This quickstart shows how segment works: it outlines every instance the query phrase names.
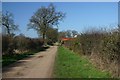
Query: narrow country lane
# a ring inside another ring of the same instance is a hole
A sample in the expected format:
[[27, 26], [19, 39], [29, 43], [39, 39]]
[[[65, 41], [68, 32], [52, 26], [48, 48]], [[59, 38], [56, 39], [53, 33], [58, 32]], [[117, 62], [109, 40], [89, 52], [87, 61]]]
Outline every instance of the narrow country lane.
[[57, 46], [51, 46], [50, 48], [45, 51], [40, 52], [35, 54], [36, 55], [33, 55], [29, 58], [24, 59], [20, 60], [17, 62], [7, 67], [3, 68], [2, 77], [5, 78], [51, 78], [52, 76], [52, 72], [54, 64], [55, 56], [57, 52]]

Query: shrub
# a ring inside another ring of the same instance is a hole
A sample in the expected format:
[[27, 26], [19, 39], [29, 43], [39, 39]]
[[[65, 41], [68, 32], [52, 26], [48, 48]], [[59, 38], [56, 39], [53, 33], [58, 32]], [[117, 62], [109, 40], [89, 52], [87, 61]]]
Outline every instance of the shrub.
[[21, 35], [20, 36], [16, 36], [14, 39], [16, 44], [17, 50], [19, 50], [21, 52], [25, 51], [26, 50], [27, 50], [28, 41], [26, 37]]
[[22, 53], [30, 50], [41, 50], [43, 45], [43, 41], [37, 38], [36, 39], [32, 38], [25, 37], [24, 35], [14, 36], [16, 37], [12, 36], [4, 35], [2, 37], [2, 50], [3, 54], [6, 54], [4, 55], [9, 54], [10, 55], [16, 53], [14, 52], [18, 53]]
[[14, 53], [15, 44], [14, 41], [13, 36], [7, 35], [3, 35], [2, 38], [2, 50], [3, 54], [5, 54], [9, 55]]
[[120, 77], [120, 74], [118, 70], [119, 68], [119, 64], [120, 48], [120, 29], [111, 31], [107, 31], [93, 30], [85, 32], [80, 34], [76, 39], [68, 41], [65, 43], [65, 47], [66, 45], [67, 47], [75, 52], [85, 55], [86, 55], [92, 59], [94, 59], [94, 62], [93, 63], [99, 64], [98, 67], [101, 67], [102, 65], [102, 69], [104, 69], [110, 71], [113, 75], [114, 76], [118, 77], [119, 75]]

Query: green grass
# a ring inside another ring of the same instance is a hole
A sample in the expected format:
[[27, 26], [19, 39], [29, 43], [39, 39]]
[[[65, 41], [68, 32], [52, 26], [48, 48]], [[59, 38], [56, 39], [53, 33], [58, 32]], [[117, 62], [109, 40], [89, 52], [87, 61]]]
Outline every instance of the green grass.
[[3, 55], [2, 58], [2, 64], [3, 68], [5, 66], [7, 66], [19, 60], [30, 56], [31, 55], [35, 54], [36, 53], [40, 51], [28, 51], [30, 52], [21, 53], [21, 54], [7, 55]]
[[56, 59], [55, 65], [54, 68], [54, 73], [53, 77], [58, 78], [110, 78], [110, 74], [107, 72], [103, 72], [95, 68], [88, 60], [89, 59], [87, 59], [72, 52], [66, 48], [62, 47], [59, 47], [58, 49], [58, 53]]

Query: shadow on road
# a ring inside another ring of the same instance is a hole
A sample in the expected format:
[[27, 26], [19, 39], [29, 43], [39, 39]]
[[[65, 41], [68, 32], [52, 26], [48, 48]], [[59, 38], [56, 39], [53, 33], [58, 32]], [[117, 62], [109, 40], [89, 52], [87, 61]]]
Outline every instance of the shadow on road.
[[[24, 66], [26, 61], [27, 63], [30, 59], [31, 58], [35, 57], [32, 55], [37, 54], [35, 53], [32, 54], [23, 54], [24, 58], [17, 60], [19, 61], [14, 61], [14, 62], [7, 66], [3, 66], [2, 68], [2, 72], [6, 72], [10, 71], [15, 67], [17, 67], [23, 65]], [[49, 48], [51, 47], [47, 46], [46, 47], [42, 47], [39, 52], [36, 52], [38, 53], [41, 52], [45, 51]], [[19, 55], [18, 56], [19, 58]], [[21, 56], [20, 55], [20, 57], [21, 57]]]

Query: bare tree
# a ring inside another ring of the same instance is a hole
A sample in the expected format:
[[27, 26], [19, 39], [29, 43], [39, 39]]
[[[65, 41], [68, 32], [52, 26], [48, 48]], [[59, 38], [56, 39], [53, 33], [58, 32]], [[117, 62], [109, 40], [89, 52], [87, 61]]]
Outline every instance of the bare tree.
[[0, 10], [0, 26], [2, 23], [2, 12]]
[[2, 26], [6, 28], [7, 32], [7, 34], [9, 34], [10, 35], [12, 31], [18, 30], [18, 24], [17, 26], [14, 22], [12, 13], [9, 13], [8, 11], [4, 14], [3, 12], [2, 17]]
[[65, 14], [61, 12], [57, 12], [54, 6], [52, 5], [54, 4], [51, 4], [47, 7], [42, 6], [40, 9], [38, 9], [36, 13], [33, 13], [35, 14], [31, 17], [30, 22], [28, 25], [29, 26], [28, 29], [34, 28], [32, 29], [38, 30], [36, 31], [40, 34], [42, 34], [43, 41], [45, 41], [45, 39], [46, 33], [50, 25], [51, 26], [58, 25], [59, 21], [63, 19], [65, 15]]
[[72, 33], [72, 37], [76, 37], [74, 36], [78, 35], [78, 32], [74, 30], [72, 30], [71, 33]]
[[58, 33], [58, 37], [59, 41], [61, 38], [65, 38], [66, 36], [66, 32], [64, 31], [62, 31]]
[[67, 30], [66, 33], [66, 37], [71, 38], [72, 36], [72, 32], [71, 34], [72, 31], [71, 30]]

